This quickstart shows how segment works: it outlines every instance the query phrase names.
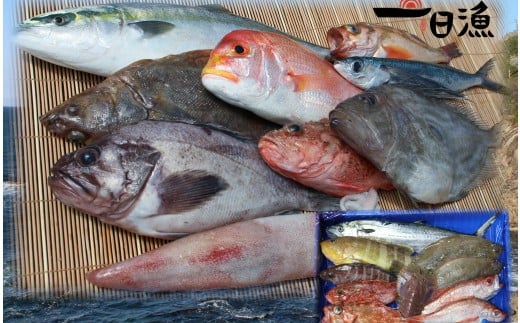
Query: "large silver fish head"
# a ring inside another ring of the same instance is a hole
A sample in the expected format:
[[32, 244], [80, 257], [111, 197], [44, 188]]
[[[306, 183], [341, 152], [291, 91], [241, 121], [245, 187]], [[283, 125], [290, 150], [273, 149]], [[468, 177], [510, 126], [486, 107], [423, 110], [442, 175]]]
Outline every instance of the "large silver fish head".
[[346, 100], [337, 106], [329, 115], [330, 125], [346, 143], [354, 149], [361, 155], [370, 160], [377, 167], [381, 167], [389, 150], [392, 146], [392, 138], [394, 137], [392, 123], [392, 117], [388, 109], [384, 109], [386, 98], [385, 94], [375, 91], [369, 90]]
[[122, 15], [117, 8], [110, 6], [96, 6], [56, 11], [35, 16], [19, 24], [16, 29], [15, 36], [15, 43], [21, 48], [41, 59], [67, 67], [75, 68], [88, 64], [101, 57], [115, 45], [114, 40], [119, 35], [123, 21]]
[[52, 191], [57, 198], [65, 204], [92, 215], [98, 216], [103, 220], [116, 220], [125, 216], [127, 211], [139, 196], [156, 166], [160, 153], [148, 145], [131, 142], [114, 142], [106, 136], [95, 144], [84, 147], [73, 153], [64, 156], [52, 167], [49, 183]]
[[[119, 94], [121, 84], [111, 84], [111, 86], [96, 87], [85, 91], [69, 99], [51, 110], [39, 118], [46, 129], [56, 136], [66, 138], [74, 142], [80, 143], [88, 140], [94, 136], [100, 136], [113, 131], [125, 125], [136, 123], [147, 118], [147, 111], [142, 105], [134, 102], [132, 92], [125, 95]], [[113, 82], [117, 83], [117, 79]]]

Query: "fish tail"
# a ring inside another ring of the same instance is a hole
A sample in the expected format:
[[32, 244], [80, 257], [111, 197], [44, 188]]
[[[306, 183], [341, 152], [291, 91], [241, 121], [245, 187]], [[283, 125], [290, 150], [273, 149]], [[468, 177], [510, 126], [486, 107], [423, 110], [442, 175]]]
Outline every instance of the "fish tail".
[[488, 75], [494, 66], [495, 62], [494, 58], [490, 58], [475, 74], [481, 77], [482, 79], [482, 86], [487, 89], [496, 92], [504, 94], [508, 94], [510, 92], [509, 91], [506, 86], [503, 85], [498, 83], [491, 80]]
[[446, 45], [439, 47], [440, 50], [443, 51], [447, 58], [450, 60], [454, 58], [458, 57], [462, 55], [459, 49], [457, 44], [454, 42], [453, 42]]

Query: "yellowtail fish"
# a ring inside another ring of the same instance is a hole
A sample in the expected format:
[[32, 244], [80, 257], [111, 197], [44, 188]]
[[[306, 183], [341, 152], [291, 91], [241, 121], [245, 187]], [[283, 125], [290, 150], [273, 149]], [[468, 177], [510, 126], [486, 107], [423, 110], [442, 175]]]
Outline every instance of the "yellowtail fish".
[[366, 263], [375, 265], [385, 270], [396, 272], [406, 265], [411, 263], [413, 250], [402, 246], [387, 244], [365, 238], [353, 237], [340, 237], [332, 239], [325, 240], [320, 243], [321, 249], [326, 258], [336, 265], [356, 263]]
[[[55, 64], [103, 76], [111, 74], [135, 61], [143, 59], [154, 59], [173, 54], [178, 54], [193, 50], [212, 49], [225, 34], [238, 29], [251, 29], [282, 33], [276, 29], [252, 20], [235, 15], [220, 5], [198, 6], [187, 6], [170, 4], [136, 3], [120, 3], [64, 9], [35, 16], [19, 24], [15, 36], [15, 42], [20, 48], [37, 57]], [[328, 55], [328, 49], [291, 37], [322, 56]]]

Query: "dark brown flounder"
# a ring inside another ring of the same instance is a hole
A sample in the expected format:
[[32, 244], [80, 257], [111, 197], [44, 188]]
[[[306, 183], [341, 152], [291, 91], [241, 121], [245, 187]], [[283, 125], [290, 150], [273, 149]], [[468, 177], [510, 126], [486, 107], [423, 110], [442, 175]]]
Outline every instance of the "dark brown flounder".
[[55, 135], [79, 142], [87, 141], [90, 137], [109, 133], [125, 125], [134, 124], [143, 120], [156, 120], [177, 121], [195, 124], [205, 124], [233, 132], [252, 139], [258, 139], [267, 132], [280, 127], [245, 110], [235, 108], [215, 97], [202, 86], [200, 73], [209, 58], [210, 50], [197, 50], [178, 55], [172, 55], [153, 60], [147, 59], [138, 61], [120, 70], [97, 85], [67, 100], [44, 115], [40, 119], [44, 126]]

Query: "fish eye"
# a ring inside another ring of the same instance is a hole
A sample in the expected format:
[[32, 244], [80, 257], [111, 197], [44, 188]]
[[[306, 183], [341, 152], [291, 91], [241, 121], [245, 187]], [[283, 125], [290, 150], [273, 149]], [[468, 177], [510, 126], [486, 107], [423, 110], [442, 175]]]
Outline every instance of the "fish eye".
[[377, 101], [376, 97], [372, 94], [362, 94], [361, 96], [360, 94], [360, 99], [366, 103], [370, 105], [374, 105], [378, 102]]
[[359, 29], [356, 25], [350, 24], [348, 25], [346, 25], [347, 31], [354, 34], [358, 34], [359, 33]]
[[337, 292], [338, 295], [342, 295], [344, 292], [344, 290], [342, 289], [338, 289]]
[[339, 306], [334, 306], [333, 311], [334, 314], [338, 315], [342, 313], [342, 308]]
[[494, 280], [495, 279], [490, 277], [486, 279], [486, 284], [490, 286], [493, 285], [494, 281]]
[[344, 231], [344, 228], [341, 226], [338, 227], [338, 232], [340, 232], [340, 233]]
[[68, 106], [66, 109], [66, 113], [70, 116], [77, 116], [79, 110], [77, 106], [75, 106], [71, 105], [73, 106]]
[[236, 45], [234, 48], [234, 51], [238, 54], [244, 54], [246, 51], [244, 47], [240, 45]]
[[67, 24], [71, 21], [71, 17], [68, 15], [57, 15], [53, 17], [52, 21], [55, 25], [60, 26], [66, 25]]
[[86, 166], [90, 166], [96, 163], [99, 158], [100, 152], [100, 150], [96, 147], [88, 147], [83, 150], [76, 158], [76, 159], [80, 165], [86, 167]]
[[363, 63], [361, 61], [357, 60], [353, 62], [352, 67], [352, 71], [355, 73], [360, 73], [363, 67]]
[[298, 124], [292, 124], [288, 126], [288, 128], [289, 132], [293, 133], [298, 132], [302, 129], [301, 128]]
[[497, 310], [494, 310], [492, 314], [494, 317], [500, 317], [502, 315], [501, 311]]

